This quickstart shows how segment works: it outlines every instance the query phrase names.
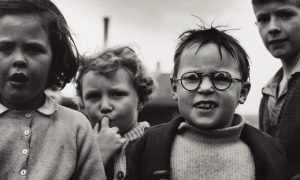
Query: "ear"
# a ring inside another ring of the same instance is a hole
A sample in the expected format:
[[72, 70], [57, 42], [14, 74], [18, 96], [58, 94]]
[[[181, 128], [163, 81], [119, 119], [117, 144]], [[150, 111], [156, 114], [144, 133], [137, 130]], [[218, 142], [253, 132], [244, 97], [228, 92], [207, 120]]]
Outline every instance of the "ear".
[[244, 82], [243, 81], [241, 90], [240, 95], [240, 97], [238, 102], [241, 104], [244, 104], [246, 100], [251, 87], [251, 86], [250, 82]]
[[178, 100], [177, 89], [177, 84], [173, 81], [171, 79], [171, 88], [172, 92], [171, 95], [172, 93], [172, 97], [176, 102]]

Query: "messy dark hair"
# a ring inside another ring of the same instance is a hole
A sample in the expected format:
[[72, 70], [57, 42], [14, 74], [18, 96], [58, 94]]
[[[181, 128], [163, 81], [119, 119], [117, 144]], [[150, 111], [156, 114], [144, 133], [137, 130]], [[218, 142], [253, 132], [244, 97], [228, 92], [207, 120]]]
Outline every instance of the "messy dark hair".
[[290, 3], [295, 5], [299, 7], [300, 7], [300, 0], [252, 0], [252, 4], [255, 5], [262, 5], [272, 2], [286, 3]]
[[78, 74], [76, 80], [76, 88], [78, 96], [82, 99], [82, 79], [85, 74], [90, 71], [96, 72], [104, 76], [108, 77], [114, 74], [121, 68], [125, 69], [132, 78], [133, 85], [137, 93], [139, 100], [140, 104], [145, 104], [151, 97], [153, 93], [156, 86], [153, 79], [146, 71], [141, 61], [138, 57], [133, 49], [127, 46], [119, 46], [117, 47], [109, 48], [100, 53], [93, 56], [81, 58]]
[[177, 75], [180, 64], [181, 55], [185, 48], [190, 45], [195, 44], [199, 44], [198, 51], [202, 47], [209, 43], [213, 43], [217, 45], [219, 50], [220, 56], [222, 60], [222, 53], [221, 48], [223, 48], [230, 53], [231, 56], [237, 61], [242, 78], [243, 81], [247, 81], [249, 78], [250, 67], [249, 64], [249, 59], [247, 53], [239, 43], [239, 41], [230, 35], [226, 34], [226, 30], [219, 30], [219, 28], [224, 28], [224, 26], [212, 26], [207, 28], [205, 25], [199, 25], [199, 29], [195, 29], [186, 31], [179, 36], [179, 42], [176, 49], [174, 57], [174, 61], [173, 74], [171, 78], [171, 82], [178, 77]]
[[61, 89], [75, 77], [78, 67], [78, 60], [79, 54], [78, 52], [66, 21], [64, 17], [58, 8], [49, 0], [0, 0], [0, 16], [25, 14], [32, 15], [38, 20], [48, 35], [49, 40], [52, 52], [52, 63], [48, 75], [48, 79], [45, 88], [55, 86]]

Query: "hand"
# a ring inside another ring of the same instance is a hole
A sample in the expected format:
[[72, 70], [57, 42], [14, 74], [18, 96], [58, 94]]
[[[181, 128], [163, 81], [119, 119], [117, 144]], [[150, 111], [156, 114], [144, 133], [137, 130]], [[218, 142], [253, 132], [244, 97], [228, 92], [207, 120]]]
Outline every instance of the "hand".
[[102, 158], [104, 165], [105, 166], [110, 158], [118, 152], [122, 147], [126, 141], [126, 138], [122, 138], [120, 134], [118, 134], [119, 129], [117, 128], [119, 127], [109, 127], [109, 118], [107, 117], [103, 117], [101, 121], [101, 130], [98, 123], [97, 122], [94, 128], [94, 131], [97, 137], [98, 146], [99, 146]]

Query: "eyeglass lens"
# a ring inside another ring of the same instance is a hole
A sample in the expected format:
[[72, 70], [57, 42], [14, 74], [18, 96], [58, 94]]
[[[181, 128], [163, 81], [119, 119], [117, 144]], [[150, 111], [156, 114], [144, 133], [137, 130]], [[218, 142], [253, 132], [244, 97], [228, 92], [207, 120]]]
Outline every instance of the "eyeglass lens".
[[215, 88], [219, 90], [224, 90], [228, 88], [231, 85], [232, 81], [231, 75], [227, 72], [221, 72], [205, 73], [190, 72], [183, 74], [181, 78], [181, 83], [183, 87], [187, 90], [191, 91], [196, 89], [200, 86], [201, 82], [202, 84], [203, 76], [209, 76], [212, 83]]

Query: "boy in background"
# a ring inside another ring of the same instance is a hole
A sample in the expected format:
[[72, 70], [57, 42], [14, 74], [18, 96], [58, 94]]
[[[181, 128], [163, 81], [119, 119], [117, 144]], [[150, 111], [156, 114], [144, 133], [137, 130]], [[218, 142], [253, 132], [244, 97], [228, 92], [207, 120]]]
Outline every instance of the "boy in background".
[[262, 98], [259, 111], [259, 121], [260, 129], [277, 139], [285, 151], [288, 163], [289, 177], [292, 177], [300, 179], [300, 130], [300, 73], [300, 16], [300, 1], [292, 0], [252, 0], [253, 8], [257, 21], [256, 23], [261, 37], [267, 50], [276, 58], [280, 59], [282, 66], [278, 71], [262, 89], [263, 98]]

